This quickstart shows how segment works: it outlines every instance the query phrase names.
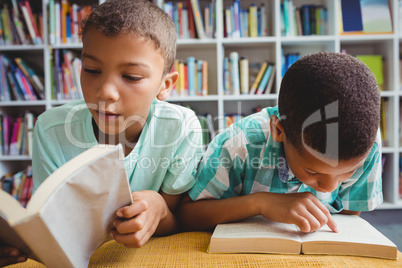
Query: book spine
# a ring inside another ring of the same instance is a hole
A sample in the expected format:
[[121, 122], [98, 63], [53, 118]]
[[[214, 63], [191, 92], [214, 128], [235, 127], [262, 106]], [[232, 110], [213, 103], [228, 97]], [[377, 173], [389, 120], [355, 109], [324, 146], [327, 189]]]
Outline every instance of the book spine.
[[61, 6], [59, 2], [55, 2], [55, 10], [54, 12], [55, 16], [54, 21], [55, 19], [55, 40], [56, 44], [61, 44]]
[[230, 8], [226, 8], [225, 11], [225, 21], [226, 37], [232, 37], [232, 31], [233, 33], [232, 28], [231, 17], [231, 13]]
[[204, 60], [202, 64], [202, 94], [203, 96], [207, 96], [208, 94], [208, 62]]
[[199, 1], [197, 0], [189, 0], [191, 1], [191, 5], [193, 10], [193, 14], [195, 22], [196, 30], [197, 30], [198, 38], [203, 39], [207, 38], [206, 37], [205, 33], [204, 28], [203, 20], [201, 15]]
[[195, 84], [195, 58], [193, 57], [188, 57], [187, 59], [188, 77], [188, 90], [189, 96], [194, 96], [196, 95]]
[[249, 28], [250, 37], [257, 37], [258, 35], [258, 29], [257, 12], [257, 6], [254, 4], [252, 4], [249, 8]]
[[197, 81], [197, 95], [202, 95], [202, 81], [203, 77], [202, 76], [202, 72], [203, 60], [198, 60], [197, 63], [197, 75], [196, 73]]
[[249, 92], [249, 62], [247, 58], [242, 57], [239, 62], [240, 76], [240, 88], [241, 94], [248, 94]]
[[223, 87], [226, 95], [230, 92], [230, 81], [229, 64], [229, 58], [227, 57], [225, 57], [223, 67], [224, 67], [223, 74], [224, 75], [223, 79], [224, 83]]
[[190, 38], [195, 38], [195, 27], [194, 22], [193, 9], [192, 11], [190, 0], [186, 0], [186, 4], [188, 12], [188, 26]]
[[240, 90], [239, 65], [239, 56], [237, 52], [231, 52], [230, 54], [231, 72], [232, 85], [233, 95], [238, 95], [240, 94]]
[[29, 17], [30, 20], [35, 34], [36, 44], [42, 44], [42, 40], [40, 36], [39, 29], [35, 20], [32, 9], [31, 8], [30, 4], [28, 0], [25, 0], [24, 3], [25, 6], [27, 10]]

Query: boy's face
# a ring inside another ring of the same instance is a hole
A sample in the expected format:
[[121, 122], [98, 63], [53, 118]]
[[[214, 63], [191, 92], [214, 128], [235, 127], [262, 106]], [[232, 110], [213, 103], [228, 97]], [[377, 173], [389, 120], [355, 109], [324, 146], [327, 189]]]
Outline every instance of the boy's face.
[[339, 184], [351, 177], [358, 168], [363, 165], [366, 158], [370, 151], [370, 150], [363, 155], [346, 161], [339, 161], [335, 166], [326, 159], [320, 159], [313, 155], [304, 148], [298, 149], [293, 146], [287, 139], [281, 123], [276, 116], [271, 116], [270, 125], [272, 138], [277, 142], [283, 142], [287, 162], [292, 172], [298, 180], [319, 192], [331, 192], [338, 188]]
[[102, 132], [108, 135], [116, 135], [124, 131], [128, 142], [137, 139], [145, 123], [152, 103], [156, 97], [162, 100], [167, 98], [177, 78], [177, 72], [163, 76], [164, 58], [155, 48], [153, 43], [140, 37], [134, 37], [128, 34], [122, 34], [112, 37], [106, 37], [92, 27], [86, 33], [83, 39], [81, 84], [85, 101], [97, 125]]
[[351, 177], [357, 169], [359, 167], [364, 164], [365, 159], [369, 152], [362, 156], [345, 161], [339, 161], [335, 167], [317, 158], [304, 149], [300, 150], [297, 149], [285, 139], [283, 142], [285, 151], [286, 159], [291, 170], [297, 179], [319, 192], [332, 192], [338, 188], [339, 184]]

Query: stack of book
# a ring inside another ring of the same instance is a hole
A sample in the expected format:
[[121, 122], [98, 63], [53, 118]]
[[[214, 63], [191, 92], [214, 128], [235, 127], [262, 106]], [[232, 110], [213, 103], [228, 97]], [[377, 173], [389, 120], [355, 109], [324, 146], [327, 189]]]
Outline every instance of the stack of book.
[[281, 4], [281, 30], [282, 36], [290, 36], [313, 35], [325, 35], [327, 31], [327, 10], [325, 6], [321, 5], [317, 5], [311, 4], [307, 5], [303, 5], [299, 7], [295, 7], [292, 0], [284, 0]]
[[195, 57], [188, 57], [186, 61], [176, 59], [173, 67], [172, 71], [177, 71], [179, 74], [179, 78], [171, 94], [173, 96], [178, 96], [182, 97], [187, 96], [208, 96], [208, 62], [204, 60], [196, 60]]
[[266, 9], [264, 4], [257, 6], [256, 4], [252, 4], [245, 8], [241, 8], [240, 0], [235, 0], [232, 5], [229, 6], [224, 9], [224, 36], [230, 38], [253, 37], [268, 36], [267, 20]]
[[7, 192], [11, 195], [17, 200], [18, 200], [23, 207], [26, 207], [30, 199], [32, 192], [32, 188], [33, 184], [32, 179], [32, 167], [28, 166], [26, 169], [21, 171], [14, 174], [6, 174], [0, 178], [0, 189], [1, 189]]
[[90, 5], [83, 6], [79, 6], [75, 3], [71, 3], [67, 0], [49, 0], [48, 9], [49, 7], [49, 40], [52, 45], [58, 44], [75, 43], [81, 43], [81, 36], [79, 35], [80, 27], [80, 22], [89, 15], [94, 7]]
[[215, 36], [216, 26], [216, 1], [213, 0], [201, 7], [198, 0], [186, 0], [184, 1], [169, 2], [162, 1], [158, 1], [158, 5], [168, 14], [175, 24], [178, 38], [180, 39], [197, 38], [203, 39], [206, 38], [212, 38]]
[[43, 37], [42, 20], [42, 15], [38, 14], [34, 12], [30, 3], [32, 1], [24, 0], [11, 0], [11, 3], [3, 3], [0, 9], [0, 45], [32, 44], [42, 44]]
[[32, 155], [32, 142], [33, 128], [36, 118], [33, 113], [27, 111], [23, 117], [14, 117], [10, 115], [0, 115], [0, 155], [9, 155], [13, 156], [22, 155]]
[[269, 94], [273, 92], [275, 79], [276, 67], [274, 63], [268, 61], [261, 63], [250, 63], [246, 57], [239, 57], [238, 52], [231, 52], [229, 57], [225, 57], [223, 66], [224, 82], [223, 88], [224, 88], [225, 95], [233, 95], [248, 94], [252, 95], [257, 94]]
[[80, 76], [82, 65], [79, 56], [75, 56], [72, 51], [55, 49], [54, 52], [54, 60], [52, 81], [53, 87], [52, 98], [58, 100], [64, 100], [81, 99], [83, 98], [82, 91], [80, 83]]
[[36, 100], [40, 100], [45, 99], [44, 92], [43, 77], [39, 77], [33, 69], [21, 58], [16, 58], [12, 59], [3, 54], [0, 54], [0, 101], [25, 100], [29, 101]]

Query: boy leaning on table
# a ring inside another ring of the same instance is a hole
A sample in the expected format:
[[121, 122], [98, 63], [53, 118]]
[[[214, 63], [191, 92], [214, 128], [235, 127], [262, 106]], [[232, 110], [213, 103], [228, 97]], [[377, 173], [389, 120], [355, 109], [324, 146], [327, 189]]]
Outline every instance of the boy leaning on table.
[[264, 109], [260, 112], [252, 115], [231, 126], [212, 141], [198, 168], [195, 184], [179, 207], [179, 220], [184, 230], [210, 230], [218, 224], [242, 220], [252, 216], [261, 215], [272, 221], [296, 224], [303, 232], [313, 232], [327, 224], [332, 231], [337, 232], [337, 227], [330, 213], [338, 213], [359, 215], [361, 211], [372, 210], [382, 203], [381, 164], [381, 138], [379, 130], [380, 114], [380, 93], [375, 79], [368, 67], [354, 57], [343, 54], [322, 52], [304, 57], [292, 65], [283, 77], [279, 94], [278, 106]]
[[[33, 162], [34, 190], [52, 173], [69, 160], [97, 144], [123, 144], [125, 155], [125, 163], [133, 198], [133, 204], [118, 210], [116, 214], [120, 218], [114, 221], [115, 228], [110, 234], [116, 241], [130, 247], [140, 247], [153, 235], [165, 235], [177, 232], [177, 221], [174, 213], [182, 194], [189, 190], [195, 182], [192, 174], [202, 154], [202, 131], [197, 117], [190, 109], [163, 102], [168, 96], [178, 78], [178, 72], [170, 72], [175, 58], [176, 46], [176, 30], [173, 22], [165, 12], [150, 1], [136, 0], [108, 0], [94, 10], [84, 24], [82, 32], [83, 47], [81, 57], [82, 61], [81, 84], [85, 100], [76, 101], [47, 111], [39, 117], [34, 129]], [[6, 255], [14, 258], [9, 262], [23, 261], [27, 258], [17, 250], [4, 248]]]

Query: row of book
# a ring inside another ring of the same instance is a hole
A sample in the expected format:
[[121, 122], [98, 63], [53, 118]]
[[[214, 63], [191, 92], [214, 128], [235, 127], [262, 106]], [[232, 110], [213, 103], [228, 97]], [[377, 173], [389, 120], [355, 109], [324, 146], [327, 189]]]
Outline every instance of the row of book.
[[184, 0], [186, 1], [171, 2], [157, 1], [157, 4], [168, 14], [175, 24], [178, 38], [180, 39], [197, 38], [203, 39], [206, 38], [213, 38], [216, 30], [216, 1], [212, 0], [201, 8], [200, 4], [198, 0]]
[[53, 54], [54, 60], [52, 68], [51, 82], [52, 86], [52, 99], [59, 100], [66, 100], [81, 99], [83, 98], [81, 86], [80, 81], [80, 75], [82, 66], [80, 58], [71, 51], [63, 49], [55, 49]]
[[239, 57], [238, 52], [231, 52], [229, 56], [224, 58], [223, 71], [223, 86], [225, 95], [233, 95], [248, 94], [252, 95], [257, 94], [268, 94], [273, 93], [276, 70], [276, 64], [267, 61], [260, 63], [250, 63], [246, 57]]
[[345, 34], [361, 34], [384, 33], [393, 33], [391, 13], [388, 0], [373, 0], [369, 1], [365, 0], [342, 0], [338, 2], [340, 11], [338, 20], [339, 24], [339, 32]]
[[285, 0], [281, 2], [281, 32], [282, 36], [322, 35], [327, 34], [327, 10], [325, 6], [321, 5], [315, 5], [313, 4], [303, 5], [297, 8], [294, 4], [293, 0]]
[[16, 117], [9, 115], [4, 115], [0, 114], [0, 155], [8, 155], [12, 156], [25, 155], [32, 156], [32, 142], [33, 128], [36, 120], [36, 116], [30, 112], [26, 112], [24, 116]]
[[26, 0], [11, 0], [8, 2], [3, 4], [0, 10], [0, 45], [34, 44], [42, 44], [43, 37], [42, 20], [42, 15], [33, 11], [30, 1]]
[[27, 168], [14, 174], [9, 173], [4, 175], [0, 178], [0, 189], [5, 191], [11, 195], [17, 200], [18, 200], [23, 207], [26, 207], [31, 197], [32, 193], [33, 184], [32, 175], [32, 167], [28, 166]]
[[195, 57], [188, 57], [186, 61], [176, 59], [173, 67], [172, 71], [177, 71], [179, 74], [179, 78], [174, 88], [171, 93], [171, 96], [177, 97], [190, 96], [204, 96], [208, 95], [208, 62], [205, 60], [195, 59]]
[[43, 77], [38, 76], [36, 72], [21, 58], [17, 57], [12, 59], [3, 54], [0, 54], [0, 101], [23, 100], [40, 100], [45, 99], [44, 92]]
[[50, 44], [81, 43], [81, 37], [79, 34], [81, 27], [80, 22], [85, 18], [92, 12], [94, 6], [90, 5], [86, 5], [80, 6], [67, 0], [49, 0], [48, 6], [49, 12], [49, 40]]
[[233, 4], [225, 8], [224, 13], [224, 37], [238, 38], [245, 37], [255, 37], [268, 36], [267, 19], [266, 11], [264, 3], [258, 6], [256, 4], [252, 4], [247, 8], [243, 9], [240, 4], [240, 0], [234, 0]]

